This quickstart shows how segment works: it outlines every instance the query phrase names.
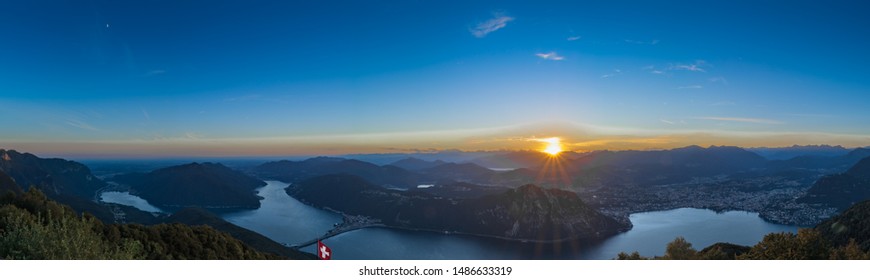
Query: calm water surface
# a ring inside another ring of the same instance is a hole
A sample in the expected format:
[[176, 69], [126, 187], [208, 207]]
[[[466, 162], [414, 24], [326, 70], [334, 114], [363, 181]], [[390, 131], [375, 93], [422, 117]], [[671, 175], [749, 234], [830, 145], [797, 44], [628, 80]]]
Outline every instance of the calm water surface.
[[[772, 232], [796, 232], [798, 227], [773, 224], [760, 219], [757, 213], [738, 211], [719, 213], [703, 209], [682, 208], [673, 210], [637, 213], [630, 216], [634, 227], [629, 231], [596, 243], [563, 242], [559, 243], [524, 243], [469, 236], [382, 228], [367, 228], [345, 233], [323, 241], [332, 248], [334, 259], [612, 259], [620, 252], [631, 252], [636, 251], [645, 256], [663, 255], [667, 243], [682, 235], [699, 250], [716, 242], [727, 242], [744, 245], [753, 245]], [[258, 194], [264, 198], [259, 209], [222, 215], [224, 219], [240, 226], [253, 230], [281, 243], [295, 244], [315, 238], [332, 228], [333, 224], [341, 221], [340, 215], [306, 205], [286, 194], [283, 189], [290, 184], [275, 181], [267, 181], [267, 185], [257, 190]], [[132, 199], [123, 194], [124, 200], [118, 201], [118, 195], [105, 193], [102, 200], [115, 199], [117, 203], [128, 202], [145, 208], [142, 198]], [[314, 245], [301, 250], [314, 253]]]
[[264, 198], [259, 209], [239, 212], [223, 215], [224, 219], [239, 226], [255, 231], [280, 243], [293, 244], [304, 242], [321, 235], [333, 227], [333, 223], [340, 223], [342, 219], [340, 215], [306, 205], [286, 194], [284, 190], [289, 184], [277, 181], [266, 181], [267, 185], [258, 189], [258, 195]]
[[125, 205], [134, 207], [140, 210], [148, 212], [156, 213], [163, 212], [158, 208], [150, 204], [150, 203], [143, 199], [137, 196], [133, 195], [128, 192], [104, 192], [100, 194], [100, 200], [104, 202]]

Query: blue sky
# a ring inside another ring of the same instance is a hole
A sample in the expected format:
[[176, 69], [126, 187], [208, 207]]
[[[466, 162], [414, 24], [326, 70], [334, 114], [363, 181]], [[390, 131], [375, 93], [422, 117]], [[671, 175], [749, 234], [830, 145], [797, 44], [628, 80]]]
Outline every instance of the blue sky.
[[579, 1], [311, 1], [302, 4], [291, 1], [24, 1], [4, 4], [0, 16], [0, 146], [50, 155], [81, 157], [285, 155], [404, 151], [423, 149], [525, 149], [540, 144], [529, 139], [559, 136], [570, 150], [672, 148], [691, 144], [710, 145], [771, 146], [814, 144], [870, 145], [870, 70], [868, 5], [857, 1], [617, 1], [588, 3]]

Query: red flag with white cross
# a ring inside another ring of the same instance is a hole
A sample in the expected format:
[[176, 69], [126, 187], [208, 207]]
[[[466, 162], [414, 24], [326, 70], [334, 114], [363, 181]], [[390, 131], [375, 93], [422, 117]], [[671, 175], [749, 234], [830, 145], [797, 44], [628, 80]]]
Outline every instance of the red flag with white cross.
[[319, 259], [324, 260], [330, 260], [332, 256], [332, 254], [331, 249], [319, 240], [318, 239], [317, 245], [318, 243], [317, 250], [317, 254]]

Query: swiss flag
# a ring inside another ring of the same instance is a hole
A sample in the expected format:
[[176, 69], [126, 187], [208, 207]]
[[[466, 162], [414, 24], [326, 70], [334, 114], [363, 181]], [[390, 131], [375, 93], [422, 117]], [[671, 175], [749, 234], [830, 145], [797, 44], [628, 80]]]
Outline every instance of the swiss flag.
[[317, 250], [317, 254], [319, 259], [324, 260], [330, 260], [332, 256], [331, 249], [319, 240], [318, 239], [317, 246], [318, 244]]

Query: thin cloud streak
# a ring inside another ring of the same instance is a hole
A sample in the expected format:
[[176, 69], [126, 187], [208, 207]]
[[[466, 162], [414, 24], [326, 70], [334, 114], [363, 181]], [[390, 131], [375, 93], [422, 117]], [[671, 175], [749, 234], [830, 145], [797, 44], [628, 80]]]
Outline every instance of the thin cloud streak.
[[550, 60], [557, 61], [564, 60], [564, 58], [563, 56], [559, 56], [556, 52], [550, 52], [546, 53], [537, 53], [535, 54], [536, 56], [545, 60]]
[[706, 61], [701, 60], [697, 60], [694, 64], [679, 64], [671, 65], [668, 70], [682, 70], [694, 72], [698, 72], [707, 73], [706, 69], [700, 67], [707, 65]]
[[622, 74], [620, 69], [615, 69], [613, 73], [605, 74], [600, 77], [601, 78], [608, 78], [620, 75]]
[[718, 121], [739, 122], [747, 123], [766, 124], [783, 124], [783, 122], [775, 120], [755, 118], [747, 118], [725, 117], [700, 117], [695, 119], [704, 120], [714, 120]]
[[709, 79], [709, 81], [712, 83], [721, 83], [725, 85], [728, 85], [728, 80], [723, 77], [714, 77]]
[[488, 20], [484, 22], [478, 24], [473, 28], [469, 30], [473, 36], [479, 38], [483, 38], [488, 34], [503, 28], [507, 25], [507, 23], [515, 19], [513, 17], [505, 16], [495, 16], [497, 17]]
[[97, 128], [85, 122], [79, 120], [73, 119], [67, 119], [65, 122], [67, 125], [78, 128], [86, 130], [95, 131], [100, 131]]

